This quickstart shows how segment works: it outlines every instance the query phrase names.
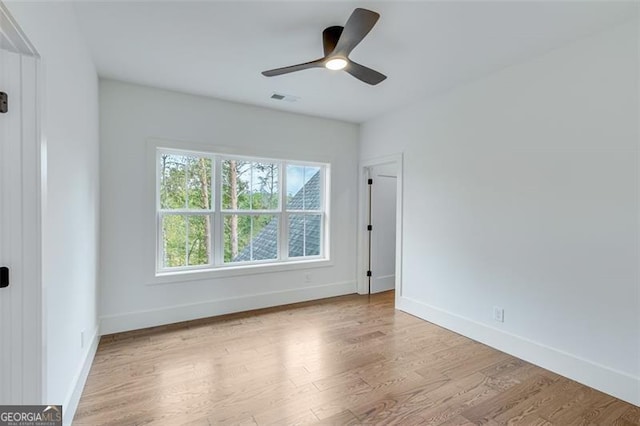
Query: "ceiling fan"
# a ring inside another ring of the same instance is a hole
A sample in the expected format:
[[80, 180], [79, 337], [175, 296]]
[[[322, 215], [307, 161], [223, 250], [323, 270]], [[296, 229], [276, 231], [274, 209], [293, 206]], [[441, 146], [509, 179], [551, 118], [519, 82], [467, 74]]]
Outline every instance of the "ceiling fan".
[[371, 85], [375, 85], [385, 80], [386, 76], [374, 70], [359, 64], [349, 59], [349, 55], [371, 30], [381, 15], [377, 13], [363, 8], [356, 8], [351, 15], [344, 26], [333, 26], [326, 28], [323, 32], [323, 39], [324, 57], [309, 62], [261, 72], [265, 76], [270, 77], [312, 68], [323, 67], [332, 70], [343, 70], [360, 80]]

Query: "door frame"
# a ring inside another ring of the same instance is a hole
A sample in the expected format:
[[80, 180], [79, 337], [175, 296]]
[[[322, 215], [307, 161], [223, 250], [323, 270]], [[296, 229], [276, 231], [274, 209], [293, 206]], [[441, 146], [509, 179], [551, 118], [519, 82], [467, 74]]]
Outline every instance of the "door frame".
[[368, 294], [368, 278], [366, 274], [369, 266], [368, 252], [369, 232], [367, 232], [369, 195], [368, 185], [369, 173], [370, 168], [383, 165], [394, 164], [397, 170], [396, 191], [396, 239], [395, 272], [395, 295], [396, 303], [402, 295], [402, 256], [403, 202], [403, 152], [361, 160], [359, 167], [359, 186], [358, 243], [357, 282], [357, 293], [362, 294]]
[[[0, 24], [2, 28], [1, 49], [20, 55], [21, 59], [21, 86], [22, 110], [21, 115], [22, 127], [21, 150], [22, 154], [21, 175], [22, 225], [21, 239], [22, 249], [18, 256], [21, 260], [22, 293], [23, 307], [28, 305], [31, 309], [22, 309], [21, 332], [21, 343], [23, 358], [21, 377], [21, 394], [22, 404], [40, 404], [45, 403], [46, 376], [45, 372], [46, 342], [44, 292], [42, 276], [42, 224], [45, 187], [45, 157], [46, 147], [41, 130], [43, 85], [44, 81], [39, 54], [11, 15], [5, 4], [0, 0]], [[8, 106], [11, 108], [11, 98]]]

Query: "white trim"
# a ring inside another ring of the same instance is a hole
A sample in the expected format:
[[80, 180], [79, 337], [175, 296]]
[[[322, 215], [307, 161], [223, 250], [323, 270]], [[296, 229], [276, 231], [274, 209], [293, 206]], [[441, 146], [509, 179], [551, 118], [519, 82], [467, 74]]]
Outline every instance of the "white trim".
[[[22, 190], [23, 259], [23, 276], [25, 280], [24, 301], [36, 309], [32, 312], [25, 312], [23, 316], [23, 339], [34, 336], [32, 346], [24, 349], [40, 364], [33, 367], [33, 371], [26, 372], [31, 376], [33, 382], [39, 382], [35, 387], [43, 399], [46, 368], [44, 346], [47, 337], [44, 333], [45, 323], [42, 272], [42, 216], [41, 161], [40, 106], [40, 62], [37, 57], [22, 55], [22, 94], [23, 104], [22, 127]], [[27, 98], [32, 98], [33, 104], [29, 106], [31, 115], [26, 114]], [[27, 288], [26, 283], [32, 283]], [[32, 93], [27, 93], [30, 88]], [[25, 84], [25, 80], [31, 81]]]
[[20, 353], [20, 372], [15, 371], [20, 385], [14, 394], [24, 404], [44, 403], [45, 394], [46, 372], [46, 327], [44, 311], [44, 292], [42, 276], [42, 217], [44, 187], [42, 161], [45, 148], [41, 125], [42, 116], [44, 75], [39, 55], [5, 5], [0, 0], [0, 13], [1, 49], [19, 56], [20, 93], [15, 96], [14, 108], [21, 108], [19, 128], [20, 134], [19, 155], [20, 159], [16, 165], [19, 169], [20, 180], [6, 187], [13, 187], [18, 195], [15, 199], [17, 205], [11, 207], [20, 211], [20, 225], [13, 224], [16, 229], [12, 231], [20, 236], [11, 245], [11, 257], [15, 259], [16, 268], [13, 275], [23, 280], [12, 291], [21, 293], [22, 304], [33, 309], [26, 310], [15, 305], [19, 320], [11, 325], [15, 331], [19, 331], [19, 340], [6, 342], [10, 346], [16, 345], [14, 353]]
[[73, 380], [73, 387], [63, 403], [63, 424], [66, 426], [70, 426], [76, 411], [85, 385], [97, 350], [100, 338], [99, 328], [96, 326], [91, 337], [90, 344], [84, 355], [82, 364], [81, 365]]
[[368, 289], [366, 273], [368, 266], [367, 248], [368, 240], [368, 233], [366, 229], [368, 219], [367, 216], [367, 204], [368, 200], [367, 181], [369, 169], [374, 166], [389, 164], [395, 164], [397, 168], [396, 211], [396, 257], [395, 274], [396, 278], [395, 287], [396, 306], [402, 294], [402, 249], [403, 227], [403, 153], [396, 153], [389, 155], [361, 160], [359, 167], [359, 190], [358, 239], [357, 272], [358, 294], [368, 294]]
[[28, 39], [18, 24], [9, 12], [5, 5], [0, 0], [0, 29], [2, 42], [6, 42], [8, 44], [0, 44], [0, 48], [2, 48], [18, 54], [29, 56], [39, 59], [40, 56], [35, 48]]
[[322, 188], [323, 214], [321, 227], [324, 244], [321, 245], [321, 250], [320, 255], [326, 259], [331, 259], [331, 244], [333, 244], [332, 240], [330, 237], [331, 211], [331, 180], [332, 172], [330, 163], [326, 163], [326, 165], [322, 171], [323, 175], [321, 180]]
[[146, 285], [158, 285], [176, 283], [180, 283], [188, 281], [197, 281], [230, 277], [280, 272], [307, 269], [321, 268], [334, 266], [334, 261], [320, 258], [314, 259], [309, 259], [308, 257], [303, 260], [292, 260], [284, 262], [275, 262], [271, 261], [263, 263], [258, 263], [254, 262], [245, 264], [231, 265], [214, 269], [199, 269], [187, 270], [183, 269], [175, 272], [157, 274], [146, 282]]
[[425, 320], [529, 362], [633, 404], [640, 406], [640, 378], [579, 357], [563, 351], [499, 329], [494, 328], [476, 321], [403, 296], [397, 300], [396, 308]]
[[249, 295], [231, 298], [213, 300], [190, 304], [178, 305], [170, 307], [103, 316], [100, 320], [100, 329], [103, 335], [162, 325], [238, 312], [270, 307], [355, 293], [356, 284], [353, 280], [331, 284]]

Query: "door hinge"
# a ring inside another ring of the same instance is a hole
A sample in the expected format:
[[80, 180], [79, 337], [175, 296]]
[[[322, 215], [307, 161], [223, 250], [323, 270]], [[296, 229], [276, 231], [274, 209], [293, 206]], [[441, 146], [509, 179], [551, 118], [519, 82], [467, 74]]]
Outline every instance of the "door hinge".
[[372, 225], [367, 225], [367, 229], [368, 231], [372, 231], [373, 227]]
[[9, 268], [7, 267], [0, 267], [0, 288], [4, 288], [9, 286]]
[[368, 270], [366, 274], [367, 277], [371, 277], [372, 275], [372, 271], [370, 270]]
[[373, 184], [373, 180], [374, 179], [370, 178], [368, 180], [368, 185], [372, 185]]
[[7, 113], [8, 111], [8, 97], [7, 93], [4, 92], [0, 92], [0, 113]]

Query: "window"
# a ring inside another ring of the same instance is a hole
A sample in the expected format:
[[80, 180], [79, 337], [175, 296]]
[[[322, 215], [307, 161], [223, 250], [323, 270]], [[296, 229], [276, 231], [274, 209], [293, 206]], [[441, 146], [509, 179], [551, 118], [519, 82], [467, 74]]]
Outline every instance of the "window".
[[225, 268], [231, 266], [280, 263], [327, 258], [326, 241], [328, 219], [326, 211], [328, 165], [224, 155], [166, 149], [157, 149], [157, 227], [158, 231], [157, 272], [163, 272]]
[[212, 178], [213, 162], [211, 157], [181, 153], [162, 152], [159, 156], [159, 195], [158, 199], [159, 209], [158, 219], [161, 236], [162, 268], [168, 268], [201, 266], [211, 264], [211, 227], [213, 210], [211, 197], [212, 193]]
[[317, 166], [304, 166], [288, 164], [287, 169], [287, 203], [288, 227], [289, 231], [288, 238], [288, 254], [291, 258], [307, 256], [316, 256], [320, 254], [320, 246], [322, 231], [322, 194], [320, 182], [321, 168]]
[[278, 260], [279, 227], [280, 217], [279, 163], [274, 162], [243, 161], [235, 159], [222, 159], [222, 203], [224, 230], [224, 263], [230, 263], [250, 261]]

